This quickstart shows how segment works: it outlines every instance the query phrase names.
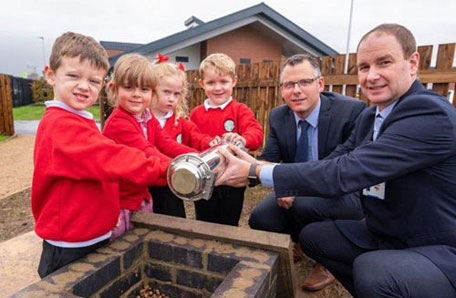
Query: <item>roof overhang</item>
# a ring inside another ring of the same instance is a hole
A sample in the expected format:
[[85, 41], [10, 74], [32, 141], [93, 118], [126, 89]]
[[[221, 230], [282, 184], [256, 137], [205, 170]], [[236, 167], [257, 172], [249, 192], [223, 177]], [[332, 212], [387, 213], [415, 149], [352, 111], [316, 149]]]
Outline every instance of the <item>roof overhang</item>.
[[148, 53], [143, 53], [145, 54], [154, 56], [157, 52], [170, 53], [182, 49], [212, 38], [248, 25], [250, 25], [257, 30], [266, 34], [273, 32], [272, 38], [281, 43], [283, 48], [287, 52], [294, 52], [305, 51], [315, 56], [320, 56], [324, 54], [314, 49], [307, 43], [299, 39], [283, 30], [278, 26], [267, 19], [259, 16], [252, 16], [233, 23], [208, 31], [200, 35], [183, 40], [174, 44], [156, 48], [152, 51]]

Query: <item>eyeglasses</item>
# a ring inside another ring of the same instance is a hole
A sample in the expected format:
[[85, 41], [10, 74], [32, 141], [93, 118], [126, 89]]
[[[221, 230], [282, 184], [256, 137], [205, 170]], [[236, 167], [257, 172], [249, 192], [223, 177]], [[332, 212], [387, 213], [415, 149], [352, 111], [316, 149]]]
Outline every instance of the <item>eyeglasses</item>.
[[281, 83], [280, 84], [281, 87], [286, 90], [293, 90], [296, 84], [301, 88], [303, 88], [308, 86], [313, 83], [313, 82], [319, 78], [319, 76], [314, 78], [308, 79], [302, 79], [298, 81], [289, 81]]

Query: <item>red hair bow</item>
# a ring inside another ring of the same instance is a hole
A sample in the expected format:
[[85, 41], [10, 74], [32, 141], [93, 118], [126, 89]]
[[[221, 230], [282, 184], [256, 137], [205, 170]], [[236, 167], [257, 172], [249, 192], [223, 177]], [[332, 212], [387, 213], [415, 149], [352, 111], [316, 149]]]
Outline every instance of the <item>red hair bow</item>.
[[185, 65], [181, 62], [180, 62], [177, 67], [179, 68], [177, 69], [181, 69], [180, 70], [185, 72]]
[[170, 57], [165, 55], [163, 55], [160, 53], [158, 53], [156, 57], [157, 63], [162, 63], [168, 61]]

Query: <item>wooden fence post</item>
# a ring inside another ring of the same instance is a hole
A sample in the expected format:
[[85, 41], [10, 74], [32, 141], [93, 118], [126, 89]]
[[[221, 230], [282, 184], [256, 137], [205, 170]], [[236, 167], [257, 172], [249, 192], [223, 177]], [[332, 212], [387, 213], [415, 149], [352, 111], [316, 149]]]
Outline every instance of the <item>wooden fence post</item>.
[[[348, 67], [348, 73], [346, 74], [353, 75], [357, 75], [357, 67], [356, 62], [357, 57], [355, 53], [351, 53], [349, 54]], [[357, 97], [357, 85], [348, 85], [347, 83], [346, 88], [346, 95], [352, 97]]]
[[0, 75], [0, 134], [7, 135], [14, 135], [14, 126], [12, 104], [11, 85], [11, 81], [8, 75]]
[[[455, 42], [450, 44], [440, 44], [438, 50], [437, 60], [436, 65], [436, 71], [447, 71], [452, 69], [453, 62], [455, 50]], [[449, 85], [448, 83], [434, 83], [433, 86], [433, 90], [438, 93], [445, 97], [449, 96], [448, 95]]]

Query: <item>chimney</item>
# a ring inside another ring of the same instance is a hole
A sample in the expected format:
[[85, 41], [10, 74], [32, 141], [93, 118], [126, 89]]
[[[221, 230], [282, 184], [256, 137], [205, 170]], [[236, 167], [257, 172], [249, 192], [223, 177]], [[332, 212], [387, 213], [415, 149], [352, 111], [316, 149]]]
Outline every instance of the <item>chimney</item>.
[[199, 25], [204, 24], [204, 22], [197, 18], [198, 17], [192, 16], [191, 17], [187, 19], [184, 23], [185, 26], [190, 29], [191, 28], [193, 28]]

